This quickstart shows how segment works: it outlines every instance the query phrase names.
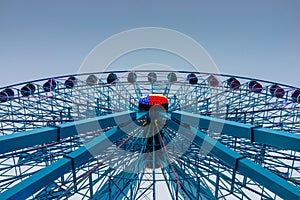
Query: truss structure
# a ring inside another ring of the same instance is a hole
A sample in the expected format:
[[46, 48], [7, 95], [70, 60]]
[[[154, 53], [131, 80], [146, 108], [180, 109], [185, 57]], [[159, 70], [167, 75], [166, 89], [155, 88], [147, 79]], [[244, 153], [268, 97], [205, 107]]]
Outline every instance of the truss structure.
[[[175, 199], [300, 199], [300, 93], [298, 88], [277, 83], [228, 75], [180, 71], [173, 72], [163, 71], [114, 71], [54, 77], [9, 86], [0, 89], [0, 199]], [[149, 120], [149, 113], [138, 112], [139, 97], [149, 94], [164, 94], [169, 100], [168, 112], [159, 119]]]

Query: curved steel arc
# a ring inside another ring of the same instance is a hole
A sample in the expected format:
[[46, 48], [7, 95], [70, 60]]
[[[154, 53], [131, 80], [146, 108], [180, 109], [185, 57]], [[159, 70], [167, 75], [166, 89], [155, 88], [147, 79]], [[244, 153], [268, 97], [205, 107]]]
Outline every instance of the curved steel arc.
[[[59, 76], [51, 77], [54, 79], [60, 79], [67, 78], [71, 76], [83, 76], [96, 74], [97, 75], [101, 74], [118, 73], [128, 73], [128, 71], [126, 70], [120, 70], [116, 71], [111, 71], [95, 72], [79, 73], [75, 74], [71, 74]], [[192, 72], [196, 74], [213, 75], [225, 77], [233, 77], [244, 79], [249, 79], [261, 82], [270, 83], [268, 84], [272, 84], [275, 82], [259, 79], [246, 77], [242, 76], [238, 76], [229, 74], [213, 73], [205, 72]], [[134, 72], [170, 72], [170, 70], [134, 70]], [[13, 87], [26, 84], [28, 81], [20, 83], [9, 85], [10, 86], [1, 87], [0, 90], [5, 88], [8, 87]], [[42, 78], [40, 79], [29, 81], [30, 82], [45, 81], [49, 79], [50, 78]], [[177, 70], [173, 72], [182, 73], [191, 73], [190, 71], [178, 70]], [[281, 83], [279, 84], [285, 87], [291, 87], [293, 86]], [[297, 88], [295, 87], [293, 87], [293, 88]]]
[[[103, 195], [107, 198], [131, 199], [154, 198], [159, 192], [157, 182], [162, 181], [167, 185], [171, 198], [178, 199], [207, 197], [224, 198], [236, 197], [237, 199], [252, 198], [280, 199], [280, 197], [287, 199], [299, 199], [300, 175], [300, 137], [299, 133], [300, 121], [300, 89], [290, 86], [273, 82], [221, 74], [213, 74], [220, 82], [212, 88], [209, 78], [212, 74], [183, 71], [176, 71], [178, 80], [172, 83], [167, 79], [169, 71], [138, 70], [135, 83], [128, 82], [128, 71], [96, 72], [49, 78], [56, 82], [56, 87], [48, 91], [43, 87], [47, 78], [0, 88], [1, 92], [6, 89], [13, 91], [11, 96], [2, 96], [0, 104], [0, 183], [0, 199], [18, 196], [17, 200], [24, 197], [36, 198], [79, 197], [96, 199]], [[142, 139], [154, 131], [142, 122], [137, 122], [138, 114], [126, 110], [137, 111], [138, 97], [151, 93], [165, 94], [169, 100], [167, 119], [158, 137], [152, 137], [152, 142]], [[198, 84], [189, 84], [186, 78], [191, 73], [195, 73], [198, 78]], [[117, 141], [114, 147], [106, 146], [104, 135], [108, 135]], [[228, 82], [229, 78], [239, 79], [241, 85], [237, 88], [232, 88]], [[110, 72], [118, 76], [115, 82], [107, 84], [106, 77]], [[27, 96], [22, 89], [28, 84], [32, 84], [35, 90]], [[280, 97], [272, 89], [276, 85], [284, 89], [284, 95]], [[148, 78], [148, 72], [157, 73], [157, 81], [153, 84]], [[86, 77], [93, 74], [96, 78], [95, 85], [88, 85]], [[256, 91], [250, 86], [254, 80], [260, 83], [262, 91]], [[97, 161], [89, 150], [102, 151]], [[155, 161], [156, 151], [160, 147], [163, 156]], [[202, 193], [197, 194], [198, 178], [202, 179], [201, 186]], [[71, 76], [76, 80], [72, 86], [65, 83]], [[101, 164], [98, 160], [106, 160], [109, 154], [109, 162]], [[196, 136], [191, 145], [188, 141], [191, 136]], [[174, 149], [164, 146], [174, 142]], [[128, 173], [133, 168], [141, 174]], [[161, 172], [165, 179], [158, 180]], [[135, 121], [134, 125], [129, 126], [129, 121]], [[182, 124], [187, 136], [180, 128]]]

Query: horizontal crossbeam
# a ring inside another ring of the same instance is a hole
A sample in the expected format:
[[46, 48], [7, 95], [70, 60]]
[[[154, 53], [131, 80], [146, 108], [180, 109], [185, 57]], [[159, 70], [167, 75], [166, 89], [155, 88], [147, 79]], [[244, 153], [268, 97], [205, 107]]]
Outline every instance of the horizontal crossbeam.
[[171, 120], [167, 120], [167, 126], [175, 130], [180, 130], [180, 133], [176, 134], [186, 134], [184, 135], [194, 134], [195, 136], [193, 143], [204, 151], [210, 153], [225, 163], [233, 169], [239, 172], [262, 185], [279, 196], [285, 199], [300, 199], [300, 190], [299, 188], [280, 177], [267, 170], [246, 158], [240, 154], [232, 150], [216, 140], [208, 136], [204, 133], [193, 127], [184, 127], [185, 125], [179, 126], [181, 125]]
[[115, 140], [120, 137], [122, 133], [118, 127], [114, 127], [105, 133], [100, 135], [84, 146], [67, 155], [51, 165], [39, 171], [31, 176], [20, 183], [9, 189], [0, 195], [0, 199], [25, 199], [39, 190], [45, 186], [51, 183], [56, 179], [73, 169], [87, 162], [92, 156], [90, 152], [100, 152], [104, 150], [111, 145], [111, 141]]
[[[124, 135], [124, 133], [119, 127], [115, 126], [109, 130], [87, 143], [82, 147], [66, 155], [58, 161], [34, 174], [20, 183], [9, 189], [0, 195], [0, 199], [24, 199], [28, 197], [36, 192], [45, 186], [51, 183], [58, 178], [84, 164], [89, 161], [89, 159], [96, 155], [104, 151], [107, 147], [111, 146], [113, 141], [115, 141]], [[76, 128], [74, 123], [67, 123], [60, 126], [59, 130], [62, 131], [62, 138], [77, 134], [77, 130], [86, 131], [90, 131], [95, 130], [95, 126], [92, 126], [93, 124], [98, 123], [103, 124], [104, 122], [106, 126], [116, 125], [115, 120], [117, 121], [114, 114], [109, 116], [79, 121], [75, 123], [79, 125], [79, 129]], [[136, 113], [132, 112], [125, 112], [125, 113], [117, 115], [118, 119], [118, 125], [122, 125], [120, 123], [128, 124], [129, 123], [136, 118]], [[34, 132], [33, 137], [39, 138], [38, 133], [42, 133], [46, 132], [49, 134], [47, 129], [42, 128], [41, 132]], [[74, 131], [73, 135], [70, 131]], [[48, 142], [50, 140], [44, 140]], [[129, 115], [131, 118], [128, 117], [128, 113]], [[26, 136], [24, 139], [27, 140]]]
[[129, 112], [125, 111], [127, 112], [123, 112], [87, 119], [74, 122], [70, 122], [58, 125], [54, 127], [46, 127], [40, 128], [33, 130], [21, 132], [3, 136], [0, 137], [0, 154], [2, 154], [24, 148], [31, 147], [35, 145], [39, 145], [59, 141], [66, 138], [75, 136], [79, 133], [84, 133], [97, 130], [101, 128], [111, 127], [120, 124], [130, 121], [135, 119], [137, 113], [133, 112]]
[[292, 133], [271, 129], [241, 123], [222, 119], [206, 116], [179, 111], [174, 111], [171, 115], [172, 120], [182, 123], [188, 123], [188, 125], [193, 126], [199, 129], [207, 129], [236, 137], [249, 139], [253, 142], [269, 145], [280, 148], [288, 150], [300, 151], [300, 135]]

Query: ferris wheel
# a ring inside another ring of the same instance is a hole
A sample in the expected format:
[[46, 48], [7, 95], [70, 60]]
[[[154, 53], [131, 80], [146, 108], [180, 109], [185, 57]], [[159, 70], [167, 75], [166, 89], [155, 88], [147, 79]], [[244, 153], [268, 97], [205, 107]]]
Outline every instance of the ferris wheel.
[[300, 199], [300, 89], [283, 84], [236, 76], [184, 71], [139, 71], [114, 71], [71, 75], [47, 78], [0, 88], [0, 199], [175, 199]]

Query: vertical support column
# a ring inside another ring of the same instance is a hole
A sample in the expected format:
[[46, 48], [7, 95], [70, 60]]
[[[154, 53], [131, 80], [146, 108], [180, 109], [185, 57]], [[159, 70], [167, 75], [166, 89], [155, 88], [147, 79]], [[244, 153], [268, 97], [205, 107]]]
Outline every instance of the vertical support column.
[[179, 188], [177, 187], [179, 187], [177, 183], [176, 186], [176, 190], [175, 197], [176, 195], [176, 200], [178, 200], [179, 192]]
[[135, 82], [134, 85], [135, 92], [137, 97], [138, 98], [142, 96], [142, 93], [138, 84]]
[[132, 98], [131, 95], [128, 102], [129, 106], [128, 106], [130, 111], [133, 111], [133, 105], [129, 102], [132, 102]]
[[155, 174], [155, 170], [154, 168], [152, 173], [153, 177], [153, 200], [156, 200], [156, 183]]
[[153, 94], [154, 91], [153, 82], [151, 82], [151, 93]]
[[257, 162], [258, 163], [261, 165], [263, 163], [265, 154], [266, 146], [265, 144], [262, 144], [261, 147], [259, 158]]
[[[72, 171], [73, 179], [74, 188], [75, 192], [77, 192], [77, 188], [76, 179], [76, 175], [75, 168], [76, 167], [72, 167]], [[74, 166], [73, 161], [72, 159], [72, 165]]]
[[111, 106], [111, 101], [109, 95], [107, 98], [108, 112], [110, 114], [113, 112], [110, 110]]
[[239, 121], [238, 118], [238, 108], [236, 108], [235, 111], [235, 120], [236, 122]]
[[198, 176], [197, 179], [197, 183], [198, 183], [197, 187], [198, 185], [197, 190], [197, 196], [196, 194], [197, 198], [196, 196], [197, 200], [201, 199], [200, 198], [200, 180]]
[[130, 188], [130, 200], [133, 200], [133, 185], [131, 183]]
[[209, 111], [209, 99], [204, 100], [206, 101], [206, 113], [210, 112]]
[[90, 194], [90, 198], [93, 198], [93, 187], [92, 178], [92, 174], [89, 174], [89, 186]]
[[96, 103], [96, 116], [100, 116], [101, 115], [100, 110], [100, 104], [99, 106], [100, 102], [99, 98], [97, 98]]
[[247, 182], [247, 177], [245, 175], [243, 178], [243, 186], [246, 186]]
[[72, 120], [71, 112], [71, 108], [69, 106], [68, 109], [68, 119], [71, 120]]
[[215, 192], [215, 198], [218, 199], [219, 186], [220, 176], [219, 178], [219, 173], [217, 173], [216, 181]]
[[225, 119], [229, 118], [228, 117], [229, 110], [229, 106], [230, 105], [226, 104], [226, 112]]
[[[59, 117], [60, 122], [58, 123], [62, 123], [63, 119], [63, 114], [61, 110], [59, 114], [60, 118]], [[54, 121], [54, 123], [55, 123], [55, 122]]]
[[80, 119], [80, 114], [79, 109], [80, 111], [79, 104], [77, 104], [77, 105], [77, 119]]
[[236, 170], [234, 169], [233, 171], [231, 183], [230, 193], [233, 194], [234, 190], [234, 186], [236, 175]]
[[112, 200], [112, 197], [111, 192], [112, 194], [111, 187], [111, 176], [109, 176], [108, 184], [109, 196], [109, 200]]
[[153, 182], [153, 200], [157, 199], [156, 198], [156, 189], [155, 185], [156, 187], [155, 172], [156, 163], [155, 146], [156, 146], [155, 139], [156, 134], [160, 134], [158, 133], [156, 133], [156, 129], [153, 127], [151, 128], [152, 134], [151, 133], [152, 141], [152, 168], [153, 172], [152, 170]]

